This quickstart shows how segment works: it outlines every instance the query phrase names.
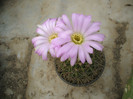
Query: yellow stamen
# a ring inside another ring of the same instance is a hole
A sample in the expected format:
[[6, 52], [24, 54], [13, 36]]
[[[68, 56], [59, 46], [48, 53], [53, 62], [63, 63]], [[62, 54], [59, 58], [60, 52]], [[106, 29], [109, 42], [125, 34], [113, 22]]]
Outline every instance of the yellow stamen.
[[83, 40], [83, 36], [79, 33], [75, 33], [71, 35], [71, 37], [72, 41], [76, 44], [82, 44], [84, 39]]
[[58, 37], [58, 35], [59, 34], [55, 33], [49, 36], [49, 42], [52, 42], [50, 41]]

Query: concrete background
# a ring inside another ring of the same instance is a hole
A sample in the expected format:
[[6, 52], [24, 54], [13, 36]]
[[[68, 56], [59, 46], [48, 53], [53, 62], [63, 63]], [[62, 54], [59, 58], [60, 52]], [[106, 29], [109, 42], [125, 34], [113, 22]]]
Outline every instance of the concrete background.
[[[121, 99], [124, 89], [124, 87], [131, 72], [131, 68], [133, 67], [133, 9], [133, 0], [1, 0], [0, 7], [0, 95], [1, 99]], [[60, 16], [63, 14], [67, 14], [70, 18], [72, 13], [79, 13], [87, 15], [92, 15], [92, 21], [100, 21], [102, 24], [100, 32], [105, 34], [106, 38], [104, 42], [103, 42], [106, 59], [106, 66], [103, 74], [100, 79], [90, 86], [84, 87], [73, 87], [63, 82], [57, 75], [55, 71], [54, 66], [53, 60], [50, 56], [48, 61], [43, 61], [39, 56], [34, 53], [33, 47], [31, 43], [31, 39], [37, 35], [35, 31], [37, 27], [36, 25], [41, 23], [48, 18], [52, 18]]]

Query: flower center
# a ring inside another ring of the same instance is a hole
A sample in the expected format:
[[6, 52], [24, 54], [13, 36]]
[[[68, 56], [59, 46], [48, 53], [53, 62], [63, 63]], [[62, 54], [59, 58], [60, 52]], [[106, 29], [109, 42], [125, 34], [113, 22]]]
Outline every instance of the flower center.
[[79, 33], [73, 33], [71, 36], [72, 41], [76, 44], [82, 44], [83, 40], [83, 36]]
[[55, 33], [49, 36], [49, 42], [52, 42], [50, 41], [58, 37], [58, 35], [59, 34]]

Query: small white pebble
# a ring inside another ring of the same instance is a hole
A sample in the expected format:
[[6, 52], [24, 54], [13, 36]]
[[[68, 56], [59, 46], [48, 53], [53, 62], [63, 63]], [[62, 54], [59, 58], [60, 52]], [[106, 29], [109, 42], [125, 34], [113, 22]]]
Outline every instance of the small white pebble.
[[127, 88], [125, 88], [125, 92], [127, 93]]
[[10, 95], [14, 94], [13, 93], [13, 92], [9, 87], [7, 90], [6, 88], [5, 94]]

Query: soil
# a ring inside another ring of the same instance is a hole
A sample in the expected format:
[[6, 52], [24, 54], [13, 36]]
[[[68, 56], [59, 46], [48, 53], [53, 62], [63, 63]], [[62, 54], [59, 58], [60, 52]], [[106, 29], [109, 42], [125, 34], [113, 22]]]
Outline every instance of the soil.
[[105, 63], [105, 58], [104, 53], [96, 50], [94, 50], [94, 53], [90, 55], [92, 60], [92, 64], [88, 64], [86, 61], [83, 65], [80, 61], [77, 61], [75, 65], [73, 66], [70, 65], [70, 60], [66, 60], [65, 62], [60, 62], [60, 60], [58, 59], [55, 60], [56, 71], [60, 78], [67, 83], [74, 86], [85, 86], [90, 84], [97, 80], [101, 75], [104, 69]]

